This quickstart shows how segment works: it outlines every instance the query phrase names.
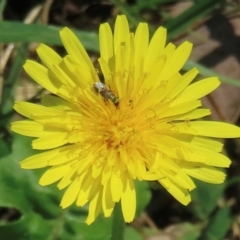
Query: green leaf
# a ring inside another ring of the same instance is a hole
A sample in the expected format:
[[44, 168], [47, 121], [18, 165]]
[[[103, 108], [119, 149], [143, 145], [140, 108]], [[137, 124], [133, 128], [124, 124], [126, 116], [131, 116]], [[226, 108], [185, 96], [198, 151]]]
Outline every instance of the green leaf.
[[193, 211], [195, 214], [194, 215], [203, 220], [206, 220], [212, 212], [216, 207], [217, 206], [217, 202], [222, 195], [225, 188], [225, 184], [220, 184], [218, 185], [206, 183], [196, 180], [194, 180], [195, 183], [197, 187], [196, 188], [192, 193], [192, 202], [191, 206]]
[[[49, 25], [28, 24], [24, 24], [20, 22], [14, 22], [2, 21], [0, 24], [0, 42], [6, 43], [13, 42], [15, 43], [18, 42], [28, 43], [33, 42], [39, 42], [47, 44], [56, 45], [62, 45], [60, 39], [59, 32], [63, 27], [57, 27]], [[99, 47], [98, 42], [98, 35], [92, 32], [92, 33], [84, 31], [74, 30], [74, 32], [81, 41], [85, 48], [89, 50], [98, 51]]]
[[129, 226], [127, 226], [125, 230], [125, 234], [124, 239], [127, 240], [131, 239], [134, 240], [141, 240], [143, 239], [139, 232], [136, 231], [133, 227]]
[[1, 127], [0, 130], [0, 136], [1, 134], [0, 143], [0, 158], [1, 158], [11, 153], [11, 149], [12, 139], [10, 132], [5, 128], [7, 127]]
[[0, 234], [1, 238], [11, 240], [43, 240], [41, 239], [52, 240], [56, 239], [63, 240], [71, 240], [84, 239], [86, 240], [109, 239], [112, 219], [106, 219], [101, 216], [91, 225], [89, 226], [84, 223], [87, 213], [86, 208], [78, 208], [74, 206], [62, 211], [59, 205], [62, 194], [54, 185], [46, 187], [42, 187], [38, 185], [38, 179], [44, 170], [25, 170], [21, 169], [18, 162], [35, 153], [31, 148], [31, 138], [23, 137], [19, 135], [14, 135], [13, 149], [13, 153], [0, 160], [0, 207], [13, 208], [17, 210], [22, 214], [20, 218], [10, 222], [0, 220]]
[[138, 216], [142, 213], [149, 202], [151, 197], [151, 193], [149, 188], [149, 184], [145, 181], [135, 181], [136, 194], [137, 198], [137, 211], [136, 216]]
[[231, 179], [227, 179], [225, 186], [226, 190], [229, 186], [230, 187], [234, 184], [239, 184], [240, 182], [240, 176], [235, 176], [233, 177], [229, 178]]
[[199, 240], [215, 240], [224, 239], [224, 237], [230, 228], [231, 224], [230, 209], [229, 205], [219, 209], [214, 216], [210, 219], [206, 229], [203, 230], [203, 233]]
[[39, 240], [46, 239], [46, 237], [51, 230], [52, 226], [39, 215], [32, 212], [31, 213], [23, 215], [19, 220], [9, 224], [0, 225], [0, 235], [2, 239], [13, 240], [17, 239], [18, 240]]

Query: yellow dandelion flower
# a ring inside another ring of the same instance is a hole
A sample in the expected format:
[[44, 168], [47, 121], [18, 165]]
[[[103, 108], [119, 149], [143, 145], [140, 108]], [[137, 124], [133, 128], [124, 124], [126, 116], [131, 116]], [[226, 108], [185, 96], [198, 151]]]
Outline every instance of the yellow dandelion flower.
[[116, 203], [120, 201], [125, 222], [131, 222], [134, 218], [136, 206], [136, 196], [134, 180], [157, 181], [182, 204], [187, 205], [191, 199], [189, 192], [195, 188], [193, 177], [209, 183], [218, 184], [224, 181], [226, 175], [215, 167], [229, 167], [231, 161], [221, 153], [223, 144], [211, 138], [231, 138], [240, 136], [240, 128], [226, 123], [196, 120], [210, 114], [210, 110], [203, 108], [199, 99], [216, 89], [220, 83], [216, 76], [191, 83], [199, 71], [195, 68], [181, 75], [180, 71], [191, 53], [192, 44], [186, 41], [177, 47], [171, 43], [166, 46], [166, 30], [162, 27], [158, 28], [150, 41], [147, 23], [139, 23], [135, 34], [130, 32], [127, 19], [123, 15], [117, 17], [113, 34], [108, 23], [100, 24], [100, 56], [98, 60], [104, 80], [100, 80], [96, 70], [82, 45], [74, 34], [66, 27], [59, 33], [67, 54], [63, 58], [46, 45], [40, 45], [37, 52], [44, 65], [28, 60], [23, 67], [33, 79], [53, 94], [43, 96], [41, 105], [17, 101], [13, 109], [29, 119], [12, 123], [12, 130], [23, 135], [38, 138], [32, 142], [32, 148], [46, 151], [30, 157], [21, 162], [21, 167], [27, 169], [49, 167], [38, 182], [43, 186], [58, 182], [58, 189], [66, 189], [60, 205], [63, 209], [74, 203], [79, 207], [89, 203], [89, 212], [86, 223], [91, 224], [102, 211], [106, 218], [110, 216]]

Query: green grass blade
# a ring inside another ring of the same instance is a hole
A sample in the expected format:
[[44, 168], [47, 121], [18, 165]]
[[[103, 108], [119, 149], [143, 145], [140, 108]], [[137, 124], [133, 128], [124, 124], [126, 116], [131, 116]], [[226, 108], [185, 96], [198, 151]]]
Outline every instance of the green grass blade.
[[6, 4], [6, 0], [0, 0], [0, 22], [3, 18], [3, 12]]
[[[15, 42], [24, 42], [22, 43], [38, 42], [55, 45], [62, 45], [60, 39], [59, 32], [63, 27], [57, 27], [49, 25], [28, 24], [24, 24], [19, 22], [12, 22], [4, 21], [0, 23], [0, 42], [4, 43]], [[99, 50], [98, 43], [98, 36], [96, 33], [92, 33], [84, 31], [74, 30], [75, 34], [78, 36], [82, 43], [88, 50], [97, 51]]]
[[10, 120], [12, 109], [12, 107], [14, 103], [15, 97], [14, 97], [16, 82], [18, 81], [20, 73], [22, 69], [22, 66], [25, 60], [26, 60], [28, 48], [28, 44], [23, 44], [17, 48], [16, 53], [16, 57], [15, 57], [11, 66], [11, 69], [9, 70], [9, 74], [4, 82], [0, 109], [1, 121], [1, 125], [7, 125]]
[[214, 8], [222, 2], [225, 0], [210, 0], [204, 1], [206, 0], [200, 0], [202, 1], [197, 1], [194, 5], [185, 11], [177, 17], [170, 20], [165, 24], [165, 26], [168, 30], [168, 39], [171, 39], [177, 36], [182, 33], [187, 31], [192, 24], [201, 19], [205, 16], [209, 14]]
[[217, 73], [214, 71], [202, 65], [191, 60], [188, 60], [185, 65], [183, 69], [187, 71], [195, 67], [199, 70], [201, 75], [205, 77], [210, 77], [214, 76], [218, 77], [221, 82], [234, 86], [240, 87], [240, 81], [236, 79], [230, 78]]

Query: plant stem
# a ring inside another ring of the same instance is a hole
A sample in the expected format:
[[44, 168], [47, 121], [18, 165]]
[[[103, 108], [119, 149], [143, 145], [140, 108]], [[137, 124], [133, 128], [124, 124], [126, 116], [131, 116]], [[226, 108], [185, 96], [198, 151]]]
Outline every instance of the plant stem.
[[121, 205], [120, 203], [116, 203], [116, 204], [113, 211], [113, 216], [112, 231], [111, 240], [123, 240], [124, 238], [124, 234], [125, 224], [122, 213]]

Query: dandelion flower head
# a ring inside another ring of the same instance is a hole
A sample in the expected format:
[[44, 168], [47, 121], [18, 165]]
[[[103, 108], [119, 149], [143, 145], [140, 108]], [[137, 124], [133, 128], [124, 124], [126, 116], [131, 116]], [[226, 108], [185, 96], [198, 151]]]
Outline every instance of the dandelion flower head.
[[224, 181], [225, 175], [218, 167], [229, 167], [231, 161], [221, 153], [223, 145], [214, 138], [228, 138], [240, 136], [239, 128], [227, 123], [200, 120], [198, 119], [210, 115], [210, 110], [203, 108], [199, 99], [216, 89], [220, 84], [217, 78], [213, 77], [192, 83], [199, 71], [195, 68], [183, 74], [179, 72], [190, 55], [192, 43], [186, 42], [177, 47], [173, 43], [166, 44], [166, 29], [162, 27], [158, 28], [150, 40], [147, 23], [140, 23], [134, 33], [130, 32], [126, 16], [122, 15], [117, 17], [113, 33], [108, 23], [101, 24], [99, 34], [100, 47], [99, 72], [93, 65], [79, 39], [66, 26], [59, 34], [68, 55], [62, 57], [49, 47], [41, 44], [36, 51], [43, 64], [28, 60], [24, 66], [25, 71], [38, 83], [51, 93], [43, 96], [41, 105], [25, 102], [16, 102], [14, 107], [17, 112], [30, 119], [12, 123], [12, 130], [20, 134], [36, 138], [32, 143], [32, 148], [44, 151], [21, 161], [21, 167], [27, 169], [48, 168], [38, 182], [43, 186], [57, 182], [57, 188], [65, 190], [60, 206], [65, 208], [73, 204], [79, 206], [90, 205], [86, 224], [92, 223], [102, 211], [105, 217], [110, 217], [116, 203], [120, 201], [125, 222], [132, 222], [136, 208], [136, 193], [133, 181], [158, 181], [172, 196], [186, 206], [191, 200], [190, 193], [195, 187], [193, 177], [209, 183], [218, 184]]

